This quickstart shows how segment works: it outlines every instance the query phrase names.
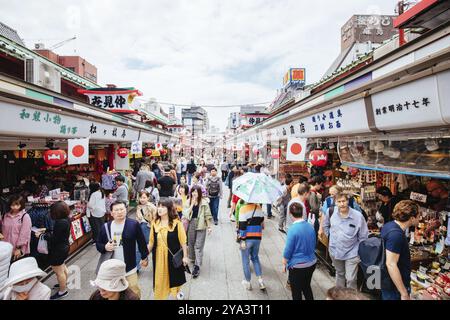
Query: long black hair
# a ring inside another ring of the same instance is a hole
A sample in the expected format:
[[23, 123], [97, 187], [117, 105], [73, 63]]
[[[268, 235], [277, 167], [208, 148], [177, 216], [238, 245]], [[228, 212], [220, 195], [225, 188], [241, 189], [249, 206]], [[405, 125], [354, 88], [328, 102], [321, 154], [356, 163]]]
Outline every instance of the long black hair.
[[90, 196], [89, 200], [90, 199], [93, 193], [99, 191], [100, 189], [102, 196], [102, 200], [104, 197], [104, 192], [99, 183], [95, 182], [94, 182], [90, 184], [90, 192], [91, 192]]

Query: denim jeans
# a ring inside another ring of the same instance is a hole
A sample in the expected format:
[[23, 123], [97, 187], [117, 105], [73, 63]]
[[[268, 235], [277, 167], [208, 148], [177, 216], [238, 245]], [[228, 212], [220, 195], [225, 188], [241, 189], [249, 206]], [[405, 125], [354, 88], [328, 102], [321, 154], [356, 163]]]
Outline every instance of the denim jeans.
[[177, 184], [180, 184], [180, 180], [182, 175], [181, 173], [177, 173]]
[[[148, 244], [149, 243], [150, 231], [150, 227], [148, 227], [147, 223], [141, 223], [140, 226], [144, 235], [146, 243]], [[140, 267], [141, 255], [139, 249], [137, 248], [136, 252], [136, 256], [137, 270], [140, 270], [141, 266]]]
[[220, 201], [220, 197], [209, 197], [210, 201], [209, 205], [210, 207], [211, 213], [215, 222], [219, 221], [218, 220], [219, 206]]
[[187, 183], [190, 187], [191, 183], [193, 174], [189, 173], [187, 173]]
[[251, 239], [246, 240], [246, 249], [241, 251], [242, 260], [244, 276], [247, 281], [251, 281], [250, 260], [251, 260], [253, 264], [256, 276], [262, 276], [262, 272], [259, 257], [259, 251], [261, 240]]
[[[382, 296], [382, 300], [401, 300], [401, 296], [398, 290], [381, 290]], [[406, 288], [409, 294], [411, 292], [411, 288], [410, 287], [406, 287]]]

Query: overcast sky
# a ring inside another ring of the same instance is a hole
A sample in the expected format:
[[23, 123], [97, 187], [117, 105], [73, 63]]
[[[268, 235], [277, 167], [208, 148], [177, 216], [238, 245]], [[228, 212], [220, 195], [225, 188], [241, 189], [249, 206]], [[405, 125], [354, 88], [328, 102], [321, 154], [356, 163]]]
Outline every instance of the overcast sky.
[[[304, 0], [236, 0], [216, 1], [212, 0], [130, 1], [107, 0], [45, 1], [22, 0], [18, 1], [0, 0], [0, 21], [17, 30], [29, 48], [36, 42], [43, 42], [49, 46], [76, 35], [77, 39], [55, 50], [57, 54], [80, 55], [98, 68], [99, 85], [111, 83], [121, 86], [133, 86], [141, 90], [146, 98], [155, 98], [160, 101], [184, 104], [229, 105], [271, 101], [275, 98], [277, 89], [281, 88], [283, 74], [291, 67], [305, 67], [307, 83], [318, 81], [340, 52], [340, 28], [354, 14], [394, 14], [396, 0], [343, 0], [339, 1], [321, 0], [308, 1]], [[224, 130], [229, 113], [239, 109], [208, 109], [211, 124]]]

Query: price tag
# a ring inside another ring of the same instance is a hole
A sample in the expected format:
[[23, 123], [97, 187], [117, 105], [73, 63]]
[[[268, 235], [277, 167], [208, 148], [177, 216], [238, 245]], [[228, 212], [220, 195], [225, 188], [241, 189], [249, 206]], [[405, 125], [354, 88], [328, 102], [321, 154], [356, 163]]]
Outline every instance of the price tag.
[[426, 203], [427, 197], [427, 195], [422, 194], [414, 192], [411, 192], [410, 197], [411, 200], [417, 201], [422, 203]]
[[376, 193], [376, 187], [371, 185], [372, 186], [366, 186], [365, 188], [365, 192], [368, 193]]
[[9, 188], [5, 188], [1, 191], [4, 193], [8, 193], [10, 191]]
[[437, 243], [436, 246], [435, 250], [436, 254], [440, 255], [440, 253], [441, 255], [444, 249], [444, 244], [443, 239]]

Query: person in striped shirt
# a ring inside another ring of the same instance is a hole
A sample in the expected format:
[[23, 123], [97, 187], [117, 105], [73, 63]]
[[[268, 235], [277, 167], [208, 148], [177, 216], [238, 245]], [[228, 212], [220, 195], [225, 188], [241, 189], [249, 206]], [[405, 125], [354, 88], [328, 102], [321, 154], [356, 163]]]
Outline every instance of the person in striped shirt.
[[241, 255], [242, 257], [243, 270], [245, 278], [242, 283], [248, 291], [252, 289], [251, 283], [250, 260], [252, 261], [256, 275], [258, 279], [259, 288], [262, 290], [266, 290], [262, 276], [262, 272], [259, 257], [259, 250], [262, 237], [262, 231], [264, 227], [264, 214], [260, 204], [244, 203], [241, 207], [239, 213], [239, 234]]

